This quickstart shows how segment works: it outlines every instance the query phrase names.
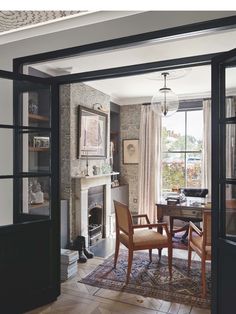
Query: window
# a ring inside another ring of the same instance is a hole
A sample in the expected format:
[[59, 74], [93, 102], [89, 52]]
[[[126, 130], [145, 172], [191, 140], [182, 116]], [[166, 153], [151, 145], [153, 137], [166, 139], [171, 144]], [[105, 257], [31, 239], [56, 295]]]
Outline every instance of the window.
[[173, 191], [182, 187], [192, 187], [194, 188], [201, 187], [201, 175], [202, 153], [203, 131], [203, 115], [202, 106], [195, 109], [183, 108], [173, 115], [167, 118], [162, 118], [162, 193]]

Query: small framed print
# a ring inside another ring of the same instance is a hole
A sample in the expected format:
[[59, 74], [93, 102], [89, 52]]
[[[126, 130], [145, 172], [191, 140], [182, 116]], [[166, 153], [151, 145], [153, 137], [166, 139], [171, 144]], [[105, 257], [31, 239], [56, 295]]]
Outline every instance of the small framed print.
[[123, 164], [138, 164], [139, 162], [139, 140], [137, 139], [124, 139], [123, 142]]

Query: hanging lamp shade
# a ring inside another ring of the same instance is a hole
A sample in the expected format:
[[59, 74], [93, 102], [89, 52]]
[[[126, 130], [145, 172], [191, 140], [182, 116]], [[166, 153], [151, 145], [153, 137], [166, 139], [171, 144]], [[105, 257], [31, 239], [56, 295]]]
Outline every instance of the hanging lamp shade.
[[179, 106], [179, 101], [178, 97], [171, 89], [166, 86], [166, 77], [170, 74], [167, 72], [162, 73], [162, 74], [164, 78], [164, 87], [160, 89], [159, 90], [152, 98], [151, 103], [151, 109], [159, 115], [166, 116], [164, 117], [170, 116], [176, 112], [178, 110]]

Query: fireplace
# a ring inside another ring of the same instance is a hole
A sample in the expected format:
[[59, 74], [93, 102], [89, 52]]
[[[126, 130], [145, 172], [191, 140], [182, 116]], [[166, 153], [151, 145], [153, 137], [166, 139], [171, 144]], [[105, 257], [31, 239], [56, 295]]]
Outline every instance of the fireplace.
[[[101, 225], [100, 237], [107, 237], [111, 232], [111, 225], [110, 221], [111, 211], [111, 177], [108, 173], [103, 175], [99, 176], [78, 177], [74, 177], [74, 197], [75, 219], [75, 225], [71, 227], [73, 227], [73, 231], [72, 238], [74, 238], [78, 235], [81, 235], [85, 237], [87, 246], [89, 245], [89, 241], [90, 235], [93, 236], [94, 232], [98, 232], [99, 227], [92, 229], [92, 231], [89, 235], [89, 219], [90, 211], [93, 207], [97, 207], [100, 212], [102, 217], [101, 222], [97, 223], [97, 219], [95, 223]], [[98, 188], [96, 193], [98, 197], [98, 201], [90, 201], [89, 193], [93, 192], [93, 188]], [[99, 215], [96, 213], [95, 217]], [[99, 192], [99, 187], [101, 192], [103, 193]], [[94, 214], [94, 211], [91, 212]], [[101, 205], [103, 206], [96, 206]]]
[[93, 187], [89, 188], [88, 193], [88, 239], [89, 245], [93, 245], [101, 240], [104, 236], [104, 186], [96, 186], [98, 187]]

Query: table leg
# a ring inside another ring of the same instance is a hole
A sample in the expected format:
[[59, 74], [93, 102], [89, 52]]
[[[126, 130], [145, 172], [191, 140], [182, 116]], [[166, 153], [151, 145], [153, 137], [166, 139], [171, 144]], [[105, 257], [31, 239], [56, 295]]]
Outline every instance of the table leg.
[[169, 219], [170, 231], [172, 238], [174, 235], [173, 229], [174, 225], [174, 218], [170, 216]]
[[[157, 206], [157, 222], [159, 223], [163, 222], [163, 213], [161, 208]], [[158, 229], [157, 229], [160, 234], [164, 233], [163, 232], [163, 228], [160, 226], [158, 226]]]

